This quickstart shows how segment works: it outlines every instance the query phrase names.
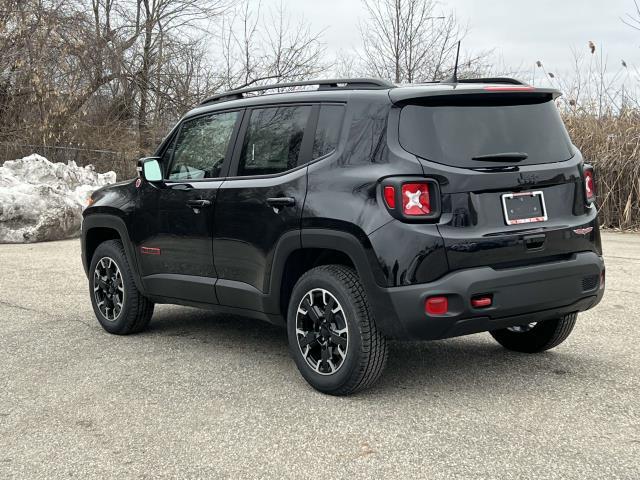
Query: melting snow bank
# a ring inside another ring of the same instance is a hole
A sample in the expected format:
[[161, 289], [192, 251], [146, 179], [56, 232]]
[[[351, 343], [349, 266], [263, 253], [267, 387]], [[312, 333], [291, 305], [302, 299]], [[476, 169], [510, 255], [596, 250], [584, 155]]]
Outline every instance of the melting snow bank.
[[93, 166], [79, 167], [72, 161], [66, 165], [62, 163], [53, 163], [36, 154], [18, 160], [7, 161], [0, 168], [0, 243], [25, 243], [70, 238], [78, 235], [80, 231], [82, 210], [89, 195], [98, 188], [116, 182], [116, 174], [112, 172], [101, 174], [96, 173]]

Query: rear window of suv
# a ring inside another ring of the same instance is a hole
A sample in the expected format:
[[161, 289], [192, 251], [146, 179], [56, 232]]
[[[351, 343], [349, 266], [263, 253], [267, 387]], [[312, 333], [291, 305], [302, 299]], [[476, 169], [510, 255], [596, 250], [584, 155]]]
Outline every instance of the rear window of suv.
[[[496, 96], [491, 99], [470, 101], [462, 104], [460, 99], [454, 104], [448, 105], [441, 99], [435, 104], [414, 104], [403, 107], [400, 118], [399, 133], [400, 143], [404, 149], [424, 159], [456, 167], [470, 168], [502, 165], [510, 163], [519, 165], [547, 163], [567, 160], [573, 156], [571, 142], [554, 102], [550, 100], [545, 101], [533, 100], [516, 104], [498, 100]], [[474, 157], [518, 152], [527, 154], [527, 159], [516, 162], [473, 160]]]

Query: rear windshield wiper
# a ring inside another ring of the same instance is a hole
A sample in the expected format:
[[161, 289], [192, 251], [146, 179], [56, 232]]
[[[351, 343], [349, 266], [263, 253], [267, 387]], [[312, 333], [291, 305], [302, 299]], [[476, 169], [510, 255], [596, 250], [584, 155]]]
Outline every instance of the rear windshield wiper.
[[472, 160], [477, 161], [502, 162], [508, 162], [512, 161], [516, 162], [524, 160], [528, 158], [528, 154], [521, 152], [506, 152], [502, 153], [499, 153], [483, 155], [472, 157]]

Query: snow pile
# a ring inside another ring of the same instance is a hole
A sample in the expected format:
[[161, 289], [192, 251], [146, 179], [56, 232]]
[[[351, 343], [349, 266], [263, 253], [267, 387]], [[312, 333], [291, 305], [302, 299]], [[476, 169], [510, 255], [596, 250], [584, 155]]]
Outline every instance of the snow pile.
[[26, 243], [69, 238], [79, 235], [81, 223], [81, 213], [90, 194], [102, 186], [116, 182], [116, 175], [113, 171], [103, 174], [96, 173], [93, 166], [79, 167], [72, 161], [66, 165], [62, 163], [53, 163], [41, 156], [34, 154], [18, 160], [7, 161], [0, 168], [0, 243]]

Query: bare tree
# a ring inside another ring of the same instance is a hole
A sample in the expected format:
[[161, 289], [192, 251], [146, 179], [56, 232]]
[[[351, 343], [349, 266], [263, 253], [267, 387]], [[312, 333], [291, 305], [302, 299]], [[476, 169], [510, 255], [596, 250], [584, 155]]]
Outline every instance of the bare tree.
[[312, 78], [328, 67], [324, 60], [325, 49], [321, 40], [323, 31], [313, 31], [307, 22], [301, 19], [296, 21], [284, 11], [282, 5], [267, 12], [267, 17], [262, 16], [261, 5], [259, 1], [246, 0], [236, 13], [236, 17], [224, 25], [221, 41], [222, 49], [222, 83], [228, 88], [240, 88], [256, 84], [260, 85], [268, 81], [289, 81]]
[[622, 22], [636, 30], [640, 30], [640, 5], [637, 0], [634, 0], [634, 12], [625, 14], [622, 18]]
[[128, 74], [132, 76], [138, 93], [137, 119], [140, 147], [143, 151], [149, 148], [150, 135], [148, 127], [150, 111], [153, 107], [150, 98], [160, 79], [159, 73], [168, 61], [166, 45], [170, 42], [174, 48], [183, 38], [187, 44], [192, 43], [197, 34], [205, 31], [204, 23], [224, 13], [231, 3], [227, 0], [139, 0], [131, 1], [121, 0], [119, 13], [138, 41], [134, 54], [129, 59]]
[[[368, 20], [359, 26], [363, 44], [360, 56], [364, 72], [400, 83], [436, 80], [450, 73], [453, 66], [456, 44], [466, 33], [466, 29], [460, 25], [453, 13], [443, 14], [437, 10], [438, 3], [434, 0], [363, 0], [369, 16]], [[463, 57], [460, 63], [462, 72], [468, 72], [478, 68], [487, 53]]]

